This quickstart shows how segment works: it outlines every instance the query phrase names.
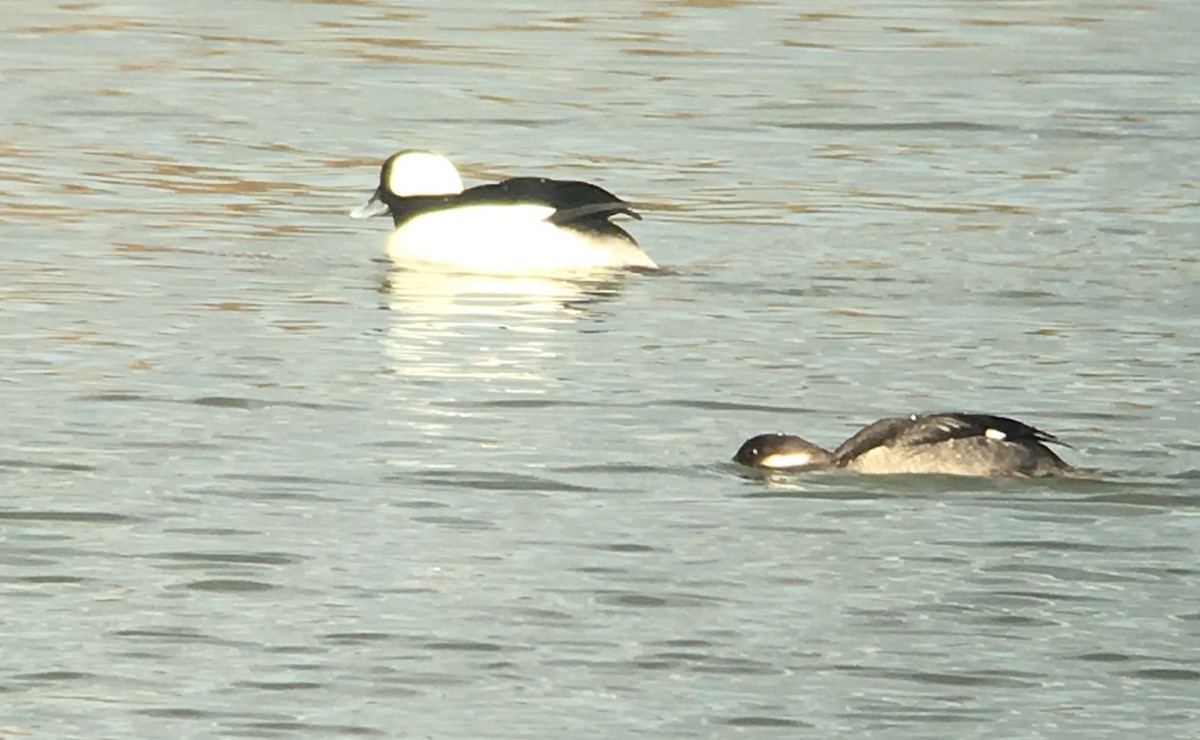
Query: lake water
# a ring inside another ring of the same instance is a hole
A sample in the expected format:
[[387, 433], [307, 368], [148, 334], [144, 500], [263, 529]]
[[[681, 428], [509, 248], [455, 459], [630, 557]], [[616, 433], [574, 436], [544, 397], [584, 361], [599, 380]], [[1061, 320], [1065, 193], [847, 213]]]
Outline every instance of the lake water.
[[[1200, 5], [1190, 0], [807, 2], [613, 0], [591, 9], [546, 2], [84, 2], [0, 4], [0, 375], [5, 423], [0, 459], [0, 737], [579, 737], [1194, 738], [1200, 733], [1200, 267], [1196, 228], [1200, 198]], [[345, 218], [373, 188], [384, 156], [414, 146], [447, 153], [472, 183], [520, 173], [592, 180], [639, 204], [646, 220], [629, 227], [665, 272], [570, 281], [437, 275], [395, 270], [382, 259], [388, 223]], [[1062, 436], [1068, 461], [1098, 471], [1094, 480], [1052, 481], [749, 475], [727, 461], [748, 435], [792, 431], [832, 445], [879, 416], [949, 408], [1009, 414]]]

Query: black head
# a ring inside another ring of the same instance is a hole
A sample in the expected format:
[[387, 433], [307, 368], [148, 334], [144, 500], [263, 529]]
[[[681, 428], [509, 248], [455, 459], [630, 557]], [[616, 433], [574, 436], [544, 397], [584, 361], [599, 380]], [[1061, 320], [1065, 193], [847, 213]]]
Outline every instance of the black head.
[[819, 467], [829, 465], [832, 459], [830, 453], [822, 448], [798, 436], [774, 433], [755, 436], [743, 443], [733, 458], [734, 462], [747, 466], [776, 469], [793, 469]]

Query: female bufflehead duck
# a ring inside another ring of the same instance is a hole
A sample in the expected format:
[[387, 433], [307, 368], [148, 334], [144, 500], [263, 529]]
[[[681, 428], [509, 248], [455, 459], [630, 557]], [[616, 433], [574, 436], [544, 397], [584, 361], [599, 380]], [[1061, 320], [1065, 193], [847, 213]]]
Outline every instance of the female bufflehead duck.
[[882, 419], [863, 428], [831, 453], [797, 436], [781, 434], [763, 434], [747, 440], [734, 456], [734, 462], [749, 466], [777, 469], [843, 469], [872, 474], [922, 473], [979, 476], [1041, 476], [1070, 473], [1073, 469], [1048, 448], [1045, 443], [1065, 444], [1052, 435], [1013, 419], [993, 415], [958, 413], [932, 413]]
[[368, 202], [349, 214], [355, 219], [390, 213], [396, 226], [386, 245], [389, 256], [400, 263], [423, 262], [475, 271], [523, 274], [603, 268], [657, 268], [655, 262], [639, 248], [633, 237], [609, 219], [621, 213], [641, 220], [630, 204], [598, 186], [583, 182], [524, 177], [464, 189], [456, 168], [446, 158], [432, 152], [409, 150], [396, 153], [383, 162], [379, 186]]

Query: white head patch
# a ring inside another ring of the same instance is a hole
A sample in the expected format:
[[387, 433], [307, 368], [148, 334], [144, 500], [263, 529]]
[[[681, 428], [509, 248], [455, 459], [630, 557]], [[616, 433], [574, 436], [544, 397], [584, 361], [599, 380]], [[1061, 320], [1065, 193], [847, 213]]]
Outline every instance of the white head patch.
[[445, 195], [461, 193], [463, 189], [462, 180], [453, 164], [446, 158], [435, 153], [422, 151], [409, 151], [398, 155], [392, 160], [387, 182], [387, 189], [397, 196], [404, 197], [419, 195]]
[[812, 460], [811, 454], [803, 452], [792, 452], [788, 453], [778, 453], [765, 456], [759, 463], [762, 467], [771, 468], [786, 468], [801, 467], [810, 464]]
[[1003, 432], [993, 428], [989, 428], [985, 430], [984, 436], [989, 439], [998, 440], [1005, 440], [1008, 436]]

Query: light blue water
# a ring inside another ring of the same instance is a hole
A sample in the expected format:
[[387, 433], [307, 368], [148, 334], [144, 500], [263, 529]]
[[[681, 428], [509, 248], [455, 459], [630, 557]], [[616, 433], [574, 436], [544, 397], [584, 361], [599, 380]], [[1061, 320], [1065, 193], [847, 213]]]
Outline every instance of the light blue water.
[[[559, 10], [552, 4], [246, 2], [215, 8], [181, 2], [53, 5], [16, 1], [0, 7], [0, 378], [6, 427], [0, 454], [0, 735], [18, 737], [1016, 737], [1194, 737], [1200, 730], [1200, 608], [1197, 603], [1200, 304], [1196, 242], [1200, 11], [1190, 3], [953, 2], [828, 4], [612, 2], [599, 9]], [[374, 186], [380, 160], [399, 147], [429, 147], [450, 155], [472, 183], [519, 173], [590, 179], [641, 205], [646, 219], [629, 227], [666, 273], [576, 281], [440, 276], [395, 270], [381, 260], [387, 225], [344, 217]], [[726, 462], [748, 435], [786, 429], [831, 445], [879, 416], [945, 408], [1007, 413], [1062, 436], [1068, 461], [1099, 471], [1099, 481], [752, 476]]]

